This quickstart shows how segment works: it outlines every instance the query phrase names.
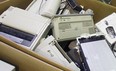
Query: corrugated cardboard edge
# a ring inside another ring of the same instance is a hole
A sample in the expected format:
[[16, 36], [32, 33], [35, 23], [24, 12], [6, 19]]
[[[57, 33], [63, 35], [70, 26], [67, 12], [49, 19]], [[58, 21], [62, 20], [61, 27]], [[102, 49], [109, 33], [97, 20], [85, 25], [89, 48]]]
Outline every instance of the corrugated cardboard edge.
[[3, 0], [5, 1], [1, 1], [0, 4], [10, 1], [11, 0]]
[[1, 1], [0, 4], [10, 1], [8, 0], [3, 0], [5, 1]]
[[14, 65], [16, 67], [16, 71], [62, 71], [62, 70], [56, 67], [49, 64], [38, 59], [23, 52], [19, 50], [17, 50], [17, 49], [10, 46], [0, 41], [0, 47], [1, 45], [0, 50], [3, 50], [0, 52], [1, 56], [0, 59], [4, 61], [9, 63], [10, 64]]
[[66, 71], [71, 71], [71, 70], [65, 67], [53, 62], [38, 54], [37, 54], [34, 52], [23, 47], [11, 41], [0, 35], [0, 41], [11, 46], [12, 47], [13, 47], [23, 52], [36, 58], [42, 61], [47, 63], [60, 69]]

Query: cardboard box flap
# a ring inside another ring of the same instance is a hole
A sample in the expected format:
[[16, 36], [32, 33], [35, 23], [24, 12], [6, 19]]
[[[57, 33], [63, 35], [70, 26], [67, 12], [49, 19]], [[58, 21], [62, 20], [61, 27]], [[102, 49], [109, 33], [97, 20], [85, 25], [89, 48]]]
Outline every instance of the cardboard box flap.
[[[7, 44], [8, 47], [10, 47], [10, 49], [12, 49], [12, 51], [15, 50], [19, 51], [23, 53], [22, 56], [24, 56], [24, 54], [31, 56], [33, 58], [37, 60], [39, 60], [51, 65], [52, 66], [58, 68], [65, 71], [70, 71], [70, 69], [64, 67], [58, 64], [53, 62], [38, 54], [34, 53], [33, 51], [29, 50], [28, 49], [24, 48], [23, 47], [3, 37], [3, 36], [0, 36], [0, 40], [3, 45], [3, 43]], [[0, 51], [2, 50], [3, 51], [2, 48], [0, 48]], [[18, 56], [19, 55], [19, 53], [17, 53], [18, 55], [15, 55]], [[7, 51], [4, 49], [4, 51]], [[34, 66], [37, 66], [37, 65], [34, 65]], [[14, 59], [15, 59], [15, 56]], [[22, 59], [23, 60], [23, 58]], [[1, 46], [1, 45], [0, 45]], [[12, 47], [12, 48], [11, 47]], [[8, 53], [8, 52], [7, 52]], [[7, 55], [7, 54], [6, 54]], [[1, 57], [1, 56], [0, 56]], [[8, 56], [9, 57], [9, 56]], [[16, 57], [17, 58], [17, 57]], [[11, 58], [12, 59], [12, 58]], [[28, 60], [28, 59], [27, 60]], [[17, 61], [17, 60], [16, 60]], [[40, 64], [41, 65], [41, 64]], [[39, 67], [39, 66], [38, 67]]]
[[76, 0], [77, 3], [83, 6], [84, 6], [85, 9], [89, 9], [88, 8], [93, 10], [94, 14], [94, 19], [95, 23], [96, 23], [107, 16], [114, 12], [116, 12], [116, 7], [111, 5], [106, 4], [96, 0]]
[[1, 59], [14, 65], [14, 67], [15, 65], [18, 70], [19, 71], [48, 71], [46, 70], [51, 71], [62, 71], [62, 70], [47, 63], [35, 58], [34, 57], [27, 54], [23, 52], [21, 52], [21, 51], [11, 47], [11, 46], [8, 45], [2, 42], [0, 42], [0, 47], [1, 45], [0, 50], [3, 50], [0, 52], [1, 56]]
[[11, 6], [20, 7], [18, 8], [26, 9], [33, 0], [4, 0], [0, 1], [0, 14], [5, 11], [5, 10]]

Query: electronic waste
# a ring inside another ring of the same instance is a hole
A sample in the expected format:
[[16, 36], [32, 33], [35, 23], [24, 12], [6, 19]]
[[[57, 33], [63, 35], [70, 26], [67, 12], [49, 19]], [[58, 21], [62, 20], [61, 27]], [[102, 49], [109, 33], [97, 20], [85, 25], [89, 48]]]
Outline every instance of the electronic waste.
[[75, 0], [67, 0], [68, 3], [71, 8], [75, 11], [80, 12], [83, 8], [78, 4], [77, 4]]
[[55, 16], [57, 11], [60, 6], [61, 2], [61, 0], [47, 0], [43, 6], [40, 10], [40, 15], [50, 18], [54, 17]]
[[48, 32], [48, 27], [49, 27], [51, 20], [45, 17], [29, 12], [25, 10], [24, 10], [14, 7], [10, 6], [12, 7], [9, 7], [6, 11], [1, 14], [0, 19], [0, 35], [2, 35], [11, 40], [24, 46], [28, 48], [29, 49], [34, 49], [40, 40], [43, 35], [46, 31], [47, 30]]
[[36, 14], [40, 14], [40, 10], [44, 7], [42, 6], [48, 1], [46, 0], [33, 0], [30, 5], [25, 9], [28, 11]]
[[116, 59], [110, 47], [105, 39], [104, 35], [102, 34], [103, 35], [99, 34], [95, 34], [85, 37], [78, 37], [77, 40], [78, 43], [77, 43], [80, 47], [80, 54], [82, 61], [83, 66], [83, 70], [81, 71], [116, 71]]
[[28, 12], [36, 13], [37, 14], [39, 10], [42, 0], [33, 0], [30, 4], [25, 10], [30, 11]]
[[54, 16], [53, 21], [52, 19], [53, 31], [53, 35], [57, 41], [62, 41], [76, 39], [77, 36], [78, 38], [81, 34], [86, 33], [91, 34], [95, 33], [95, 31], [93, 19], [92, 15], [88, 14], [77, 14], [79, 15], [75, 14], [70, 14], [72, 15], [58, 15]]
[[102, 32], [105, 36], [105, 37], [107, 40], [111, 45], [115, 43], [116, 41], [116, 19], [115, 21], [116, 17], [116, 13], [112, 13], [112, 14], [101, 20], [100, 22], [96, 23], [96, 26], [100, 32]]
[[8, 63], [1, 60], [0, 61], [0, 71], [16, 71], [15, 66], [12, 65]]
[[73, 71], [80, 71], [80, 70], [75, 64], [64, 51], [60, 46], [53, 36], [50, 36], [48, 37], [42, 42], [40, 44], [34, 51], [37, 53], [42, 55], [43, 56], [44, 56], [50, 60], [51, 60], [59, 64], [69, 68]]

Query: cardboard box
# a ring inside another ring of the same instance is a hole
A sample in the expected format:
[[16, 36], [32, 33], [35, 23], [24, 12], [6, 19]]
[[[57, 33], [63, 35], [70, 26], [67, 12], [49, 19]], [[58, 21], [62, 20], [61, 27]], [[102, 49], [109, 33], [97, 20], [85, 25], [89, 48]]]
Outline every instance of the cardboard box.
[[111, 0], [111, 5], [116, 7], [116, 0]]
[[111, 4], [113, 5], [109, 5], [99, 1], [95, 0], [76, 0], [77, 3], [84, 6], [85, 9], [89, 9], [88, 8], [93, 10], [94, 12], [94, 19], [95, 23], [99, 21], [109, 15], [114, 12], [116, 12], [116, 6], [115, 8], [116, 4], [116, 0], [112, 0]]
[[0, 14], [4, 12], [5, 10], [11, 6], [18, 7], [24, 9], [26, 9], [30, 4], [33, 0], [0, 0]]
[[9, 40], [8, 40], [2, 36], [0, 36], [0, 60], [6, 61], [7, 62], [15, 66], [16, 67], [16, 71], [18, 70], [19, 71], [71, 71], [71, 70], [65, 67], [55, 63], [47, 59], [42, 56], [37, 54], [32, 51], [25, 48]]

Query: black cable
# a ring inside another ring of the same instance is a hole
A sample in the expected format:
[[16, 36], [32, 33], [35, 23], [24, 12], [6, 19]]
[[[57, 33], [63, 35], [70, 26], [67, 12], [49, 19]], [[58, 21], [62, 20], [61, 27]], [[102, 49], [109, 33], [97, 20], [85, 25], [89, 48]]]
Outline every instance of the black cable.
[[64, 8], [62, 10], [61, 15], [64, 11], [68, 6], [68, 4], [66, 4]]
[[116, 57], [116, 53], [115, 55], [116, 51], [116, 50], [114, 50], [116, 43], [115, 43], [111, 45], [111, 49], [115, 57]]

